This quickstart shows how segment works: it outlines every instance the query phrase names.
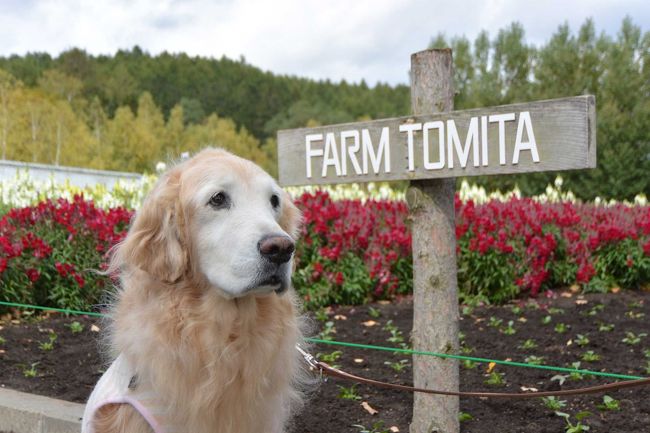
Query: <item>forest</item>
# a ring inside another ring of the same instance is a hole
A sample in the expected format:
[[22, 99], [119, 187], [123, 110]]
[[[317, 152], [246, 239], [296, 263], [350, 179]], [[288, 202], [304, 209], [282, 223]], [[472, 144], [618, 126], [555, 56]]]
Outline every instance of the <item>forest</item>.
[[[5, 159], [125, 171], [152, 172], [158, 161], [166, 161], [208, 145], [221, 146], [258, 163], [275, 175], [277, 171], [275, 133], [279, 129], [407, 115], [410, 110], [410, 93], [408, 85], [397, 85], [319, 81], [267, 72], [241, 59], [192, 57], [182, 53], [149, 54], [137, 46], [111, 55], [92, 55], [76, 47], [54, 56], [43, 52], [0, 57], [0, 158]], [[421, 47], [453, 48], [456, 92], [455, 109], [482, 107], [585, 94], [596, 95], [598, 169], [564, 173], [565, 186], [582, 199], [605, 198], [630, 199], [639, 193], [650, 193], [650, 35], [627, 17], [616, 35], [600, 34], [590, 19], [575, 30], [563, 23], [541, 47], [527, 42], [524, 27], [514, 22], [492, 35], [482, 32], [472, 41], [463, 36], [438, 35]], [[474, 180], [490, 189], [511, 189], [517, 184], [525, 194], [540, 193], [557, 173], [539, 173], [514, 176], [481, 177]]]

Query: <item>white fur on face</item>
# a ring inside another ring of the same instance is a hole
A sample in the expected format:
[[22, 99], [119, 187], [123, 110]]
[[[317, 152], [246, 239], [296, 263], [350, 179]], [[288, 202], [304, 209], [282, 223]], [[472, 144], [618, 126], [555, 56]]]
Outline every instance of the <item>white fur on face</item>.
[[[253, 293], [260, 293], [285, 290], [289, 286], [293, 259], [278, 266], [261, 256], [258, 246], [260, 241], [264, 236], [274, 235], [291, 237], [278, 225], [283, 206], [281, 190], [274, 180], [267, 174], [256, 167], [252, 170], [234, 170], [225, 163], [214, 167], [214, 175], [208, 173], [193, 198], [196, 214], [194, 233], [198, 256], [199, 268], [211, 285], [223, 291], [226, 296], [237, 297]], [[227, 199], [228, 206], [218, 208], [210, 204], [211, 197], [221, 192]], [[272, 207], [271, 198], [274, 194], [281, 199], [278, 208]], [[275, 282], [271, 285], [268, 281], [272, 276], [279, 277], [280, 283]]]

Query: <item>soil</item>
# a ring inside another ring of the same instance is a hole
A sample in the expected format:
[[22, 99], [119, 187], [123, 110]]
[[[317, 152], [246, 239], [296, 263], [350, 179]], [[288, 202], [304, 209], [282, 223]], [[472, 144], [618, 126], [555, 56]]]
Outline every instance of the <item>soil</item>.
[[[513, 311], [514, 305], [477, 307], [461, 315], [461, 330], [464, 334], [464, 346], [472, 349], [471, 356], [522, 361], [531, 354], [543, 358], [544, 364], [564, 367], [581, 360], [581, 355], [590, 349], [602, 358], [596, 362], [582, 362], [581, 368], [641, 376], [646, 376], [649, 361], [650, 337], [638, 334], [650, 333], [650, 294], [625, 292], [615, 294], [582, 296], [566, 292], [554, 299], [517, 305], [522, 311]], [[83, 403], [106, 366], [100, 353], [101, 332], [93, 332], [92, 325], [102, 327], [101, 320], [85, 317], [66, 318], [54, 315], [47, 318], [0, 321], [0, 335], [5, 341], [0, 346], [0, 386]], [[297, 433], [361, 432], [363, 426], [375, 433], [396, 431], [408, 432], [413, 399], [411, 394], [359, 385], [354, 388], [355, 399], [339, 398], [343, 386], [350, 392], [351, 383], [331, 379], [316, 388], [301, 413], [294, 419], [291, 431]], [[460, 410], [472, 419], [461, 422], [461, 433], [565, 432], [566, 422], [538, 399], [518, 400], [461, 399]], [[412, 305], [409, 298], [393, 303], [331, 308], [313, 322], [318, 327], [329, 321], [336, 331], [329, 335], [336, 340], [388, 346], [396, 345], [385, 325], [390, 320], [401, 332], [406, 343], [412, 324]], [[603, 394], [564, 398], [566, 405], [559, 410], [571, 415], [571, 423], [577, 424], [575, 415], [584, 410], [592, 413], [581, 422], [590, 427], [589, 433], [650, 432], [650, 387], [614, 391], [608, 395], [619, 401], [620, 410], [601, 410], [597, 406], [603, 403]], [[473, 368], [461, 367], [461, 390], [474, 390], [520, 392], [522, 387], [551, 390], [588, 386], [608, 382], [612, 379], [587, 377], [580, 380], [566, 380], [563, 385], [551, 378], [558, 373], [528, 368], [496, 366], [493, 371], [504, 374], [505, 385], [486, 385], [488, 365], [479, 364]], [[312, 352], [327, 354], [339, 349], [343, 355], [333, 363], [351, 373], [394, 383], [411, 384], [412, 374], [409, 358], [387, 352], [319, 345], [311, 347]], [[52, 351], [39, 349], [39, 343], [47, 342], [52, 330], [58, 335]], [[397, 373], [387, 363], [402, 360], [408, 365]], [[73, 333], [69, 325], [76, 320], [85, 326], [83, 332]], [[531, 349], [519, 348], [526, 339], [533, 339], [538, 347]], [[35, 363], [36, 377], [26, 377], [23, 372]], [[590, 341], [581, 348], [576, 339], [578, 334], [586, 336]], [[502, 333], [509, 321], [513, 321], [514, 334]], [[623, 343], [623, 338], [640, 336], [637, 344]], [[499, 327], [489, 326], [491, 316], [502, 320]], [[612, 331], [599, 331], [600, 324], [614, 324]], [[366, 403], [379, 412], [372, 416], [361, 404]], [[555, 330], [559, 323], [566, 325], [566, 332], [560, 333]], [[550, 323], [542, 324], [545, 316], [551, 316]]]

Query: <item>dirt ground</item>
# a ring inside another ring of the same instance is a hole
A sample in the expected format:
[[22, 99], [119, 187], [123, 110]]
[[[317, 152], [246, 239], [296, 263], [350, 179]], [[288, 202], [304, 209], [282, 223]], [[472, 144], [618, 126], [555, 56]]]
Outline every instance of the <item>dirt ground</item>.
[[[580, 360], [582, 369], [646, 376], [650, 367], [650, 325], [650, 293], [627, 293], [581, 296], [566, 292], [555, 299], [497, 307], [478, 307], [464, 310], [461, 319], [464, 352], [472, 356], [525, 362], [540, 361], [548, 365], [569, 367]], [[25, 318], [0, 321], [0, 386], [83, 403], [105, 367], [99, 348], [101, 335], [101, 320], [83, 317], [62, 317], [54, 315], [46, 319]], [[297, 433], [356, 432], [367, 431], [376, 433], [408, 431], [413, 399], [412, 394], [329, 380], [314, 389], [303, 411], [294, 419], [291, 431]], [[332, 308], [315, 315], [314, 322], [327, 339], [388, 346], [408, 344], [412, 321], [412, 306], [409, 299], [389, 304]], [[462, 413], [461, 432], [468, 433], [565, 432], [567, 422], [539, 399], [515, 401], [505, 400], [461, 399], [460, 408]], [[570, 415], [569, 422], [577, 425], [576, 415], [583, 410], [591, 413], [580, 422], [590, 427], [589, 433], [650, 432], [650, 389], [646, 387], [616, 391], [609, 394], [618, 402], [619, 410], [607, 410], [597, 407], [603, 404], [603, 394], [580, 397], [567, 397], [560, 411]], [[461, 364], [461, 390], [474, 390], [520, 392], [522, 387], [551, 390], [588, 386], [612, 381], [602, 378], [566, 379], [562, 385], [552, 377], [559, 373], [528, 368], [495, 366], [490, 377], [487, 364]], [[330, 357], [331, 362], [352, 373], [380, 380], [408, 384], [412, 382], [411, 359], [388, 352], [346, 348], [317, 344], [310, 350]], [[83, 331], [74, 333], [70, 324], [75, 321], [83, 325]], [[55, 332], [52, 351], [42, 347]], [[582, 359], [589, 350], [598, 360], [587, 361]], [[501, 377], [503, 385], [487, 384], [489, 377], [493, 381]]]

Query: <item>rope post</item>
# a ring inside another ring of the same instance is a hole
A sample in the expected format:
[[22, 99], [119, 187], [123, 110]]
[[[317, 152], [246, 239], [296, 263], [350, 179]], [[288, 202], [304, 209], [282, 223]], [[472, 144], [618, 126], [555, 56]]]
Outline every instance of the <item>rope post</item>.
[[[412, 227], [413, 274], [414, 282], [414, 315], [412, 341], [415, 350], [454, 354], [458, 353], [458, 305], [454, 198], [456, 181], [452, 178], [412, 181], [407, 193], [407, 199]], [[415, 116], [453, 110], [453, 70], [452, 53], [450, 49], [420, 51], [411, 56], [411, 95], [412, 111]], [[459, 397], [435, 396], [417, 393], [414, 397], [413, 419], [410, 428], [410, 433], [459, 433]], [[454, 359], [442, 359], [414, 355], [413, 360], [414, 387], [433, 388], [450, 391], [459, 391], [459, 374], [458, 361]]]

